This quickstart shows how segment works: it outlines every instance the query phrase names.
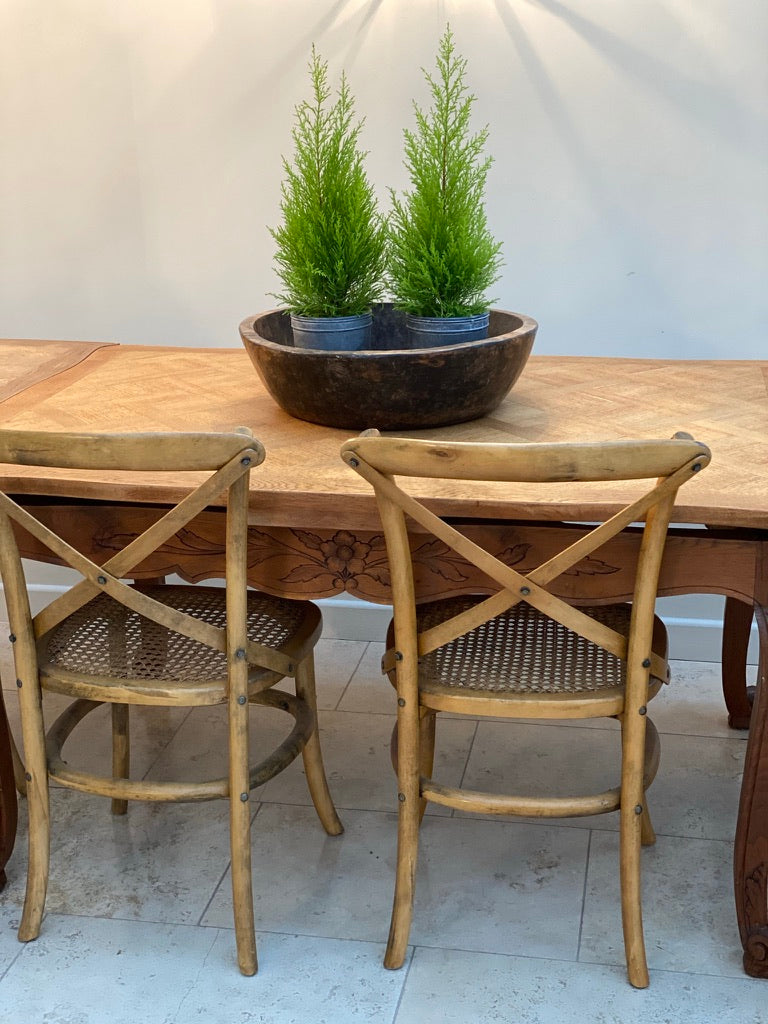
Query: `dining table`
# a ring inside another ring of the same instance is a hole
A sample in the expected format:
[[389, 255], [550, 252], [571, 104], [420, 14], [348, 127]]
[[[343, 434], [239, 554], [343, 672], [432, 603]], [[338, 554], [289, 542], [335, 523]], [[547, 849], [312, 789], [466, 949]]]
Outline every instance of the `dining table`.
[[[518, 381], [495, 411], [471, 422], [401, 433], [431, 439], [515, 443], [662, 438], [683, 430], [711, 447], [712, 465], [680, 490], [666, 544], [659, 585], [659, 596], [710, 593], [725, 595], [722, 652], [724, 710], [733, 728], [749, 728], [734, 845], [734, 897], [746, 973], [768, 979], [768, 695], [764, 686], [768, 654], [768, 361], [532, 355]], [[339, 458], [340, 445], [354, 432], [295, 419], [276, 404], [240, 347], [189, 347], [64, 340], [0, 339], [0, 428], [52, 431], [227, 431], [245, 425], [266, 445], [267, 459], [250, 476], [248, 575], [250, 585], [280, 596], [314, 599], [346, 594], [384, 605], [390, 601], [386, 551], [373, 493]], [[532, 569], [571, 536], [618, 511], [640, 492], [638, 482], [512, 484], [425, 480], [408, 482], [415, 496], [519, 571]], [[191, 489], [190, 474], [60, 470], [0, 465], [0, 486], [95, 561], [106, 561]], [[214, 504], [131, 573], [135, 580], [159, 580], [175, 575], [193, 583], [224, 575], [224, 509]], [[633, 565], [642, 530], [634, 526], [560, 577], [555, 591], [575, 603], [605, 603], [632, 599]], [[410, 534], [419, 600], [492, 591], [491, 582], [413, 524]], [[17, 807], [7, 719], [0, 699], [0, 884], [15, 841]], [[759, 659], [755, 686], [747, 686], [746, 645], [755, 617], [758, 625]], [[29, 535], [19, 535], [23, 555], [39, 562], [55, 562], [53, 555]], [[360, 429], [377, 427], [360, 409]]]

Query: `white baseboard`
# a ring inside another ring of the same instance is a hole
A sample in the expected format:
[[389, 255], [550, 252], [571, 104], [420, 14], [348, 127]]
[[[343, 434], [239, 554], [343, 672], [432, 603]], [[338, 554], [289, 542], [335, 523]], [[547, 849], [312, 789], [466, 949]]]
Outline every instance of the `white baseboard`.
[[[664, 598], [659, 601], [659, 611], [669, 631], [671, 656], [678, 660], [719, 662], [721, 657], [722, 617], [722, 599], [706, 596]], [[372, 604], [346, 596], [323, 599], [317, 603], [322, 607], [324, 622], [324, 634], [325, 638], [352, 640], [383, 640], [391, 614], [390, 606]], [[28, 587], [33, 615], [67, 588], [63, 585], [50, 583], [30, 583]], [[748, 659], [750, 664], [757, 664], [757, 630], [753, 623]], [[4, 602], [0, 614], [5, 618]]]
[[[670, 656], [677, 660], [715, 662], [721, 662], [722, 620], [664, 617], [664, 621], [668, 630], [670, 645]], [[758, 638], [757, 627], [753, 624], [751, 632], [747, 661], [750, 665], [757, 666], [758, 658]]]

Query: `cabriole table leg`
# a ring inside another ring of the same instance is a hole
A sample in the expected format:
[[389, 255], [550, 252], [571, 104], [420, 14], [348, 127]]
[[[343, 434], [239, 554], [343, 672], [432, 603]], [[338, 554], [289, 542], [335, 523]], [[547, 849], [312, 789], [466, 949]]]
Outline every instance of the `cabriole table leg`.
[[734, 877], [736, 906], [741, 939], [744, 950], [744, 970], [751, 976], [768, 979], [768, 679], [768, 602], [762, 594], [764, 603], [755, 606], [760, 644], [759, 672], [746, 755], [734, 854]]
[[728, 712], [728, 725], [735, 729], [749, 729], [755, 686], [748, 686], [746, 675], [746, 661], [752, 621], [754, 612], [751, 604], [726, 596], [722, 640], [722, 678], [723, 694]]

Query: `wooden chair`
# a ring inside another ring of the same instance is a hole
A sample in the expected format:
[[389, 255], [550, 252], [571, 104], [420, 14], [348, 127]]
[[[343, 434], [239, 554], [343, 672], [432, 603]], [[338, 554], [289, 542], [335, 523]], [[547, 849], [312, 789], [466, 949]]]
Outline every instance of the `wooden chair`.
[[[108, 472], [121, 470], [147, 475], [165, 470], [190, 471], [190, 493], [102, 566], [87, 559], [4, 493], [0, 495], [0, 566], [7, 600], [21, 712], [29, 818], [29, 856], [26, 896], [18, 934], [21, 941], [33, 940], [40, 932], [49, 872], [49, 777], [70, 788], [112, 797], [114, 813], [124, 813], [127, 800], [174, 801], [229, 799], [233, 902], [239, 968], [244, 975], [257, 972], [250, 853], [250, 791], [284, 769], [301, 751], [312, 800], [325, 830], [334, 836], [342, 831], [327, 786], [318, 738], [312, 650], [321, 632], [320, 611], [311, 603], [280, 599], [246, 589], [249, 473], [264, 460], [264, 448], [245, 429], [223, 434], [57, 434], [0, 430], [0, 463]], [[129, 779], [129, 706], [191, 707], [226, 704], [228, 725], [228, 776], [202, 782]], [[131, 585], [124, 582], [148, 555], [173, 536], [208, 505], [227, 498], [226, 587]], [[32, 619], [22, 565], [15, 539], [14, 523], [43, 542], [60, 561], [76, 569], [84, 578]], [[102, 776], [80, 770], [61, 759], [64, 742], [87, 715], [106, 701], [112, 707], [112, 764]], [[296, 720], [289, 736], [261, 762], [249, 766], [248, 722], [251, 703], [285, 710]], [[75, 698], [45, 734], [41, 699], [48, 690]], [[295, 695], [273, 688], [285, 676], [295, 679]]]
[[[641, 915], [640, 846], [655, 840], [643, 793], [657, 772], [659, 737], [645, 710], [668, 676], [665, 629], [653, 612], [666, 531], [678, 487], [710, 462], [709, 449], [682, 434], [671, 440], [577, 444], [513, 444], [447, 443], [364, 435], [343, 445], [342, 458], [374, 487], [383, 525], [391, 574], [394, 614], [383, 665], [397, 689], [397, 723], [393, 749], [399, 788], [398, 854], [394, 902], [385, 966], [398, 969], [404, 961], [412, 915], [419, 824], [427, 801], [473, 812], [549, 817], [596, 814], [620, 809], [622, 915], [629, 981], [639, 988], [648, 984]], [[621, 783], [598, 794], [576, 798], [486, 794], [445, 785], [432, 778], [436, 713], [440, 711], [505, 718], [544, 719], [618, 718], [622, 732]], [[658, 478], [652, 488], [611, 518], [524, 576], [464, 537], [457, 528], [440, 519], [396, 482], [399, 477], [516, 482], [557, 483]], [[551, 593], [547, 586], [631, 523], [645, 520], [632, 605], [575, 608]], [[456, 597], [418, 605], [405, 516], [483, 570], [492, 596]]]

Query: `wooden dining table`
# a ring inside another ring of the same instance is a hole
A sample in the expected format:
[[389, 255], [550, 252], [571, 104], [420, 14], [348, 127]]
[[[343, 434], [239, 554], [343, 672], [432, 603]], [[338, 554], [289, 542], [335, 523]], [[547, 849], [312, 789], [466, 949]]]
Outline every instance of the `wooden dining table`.
[[[733, 853], [735, 900], [746, 973], [768, 979], [768, 695], [762, 686], [768, 662], [768, 361], [668, 360], [611, 357], [533, 356], [501, 406], [482, 419], [433, 430], [408, 431], [409, 436], [470, 441], [529, 442], [668, 437], [681, 429], [711, 446], [712, 465], [680, 491], [667, 543], [659, 594], [718, 593], [726, 596], [723, 649], [724, 694], [731, 725], [750, 728]], [[267, 461], [251, 475], [248, 582], [275, 595], [318, 598], [347, 593], [381, 604], [390, 601], [386, 553], [374, 500], [365, 483], [342, 463], [338, 449], [351, 432], [296, 420], [274, 404], [241, 348], [164, 347], [71, 341], [0, 340], [0, 427], [52, 431], [135, 431], [228, 430], [244, 424], [267, 446]], [[522, 572], [535, 566], [561, 545], [561, 536], [612, 514], [633, 497], [637, 483], [522, 485], [421, 481], [412, 488], [433, 509]], [[90, 557], [105, 560], [189, 490], [191, 479], [183, 474], [130, 475], [0, 466], [0, 488], [18, 497]], [[133, 572], [135, 579], [157, 579], [176, 574], [192, 582], [223, 575], [224, 533], [222, 509], [213, 506]], [[639, 530], [629, 529], [596, 556], [585, 560], [559, 578], [558, 593], [576, 603], [631, 599]], [[419, 596], [426, 599], [489, 589], [489, 581], [413, 527], [412, 538]], [[16, 822], [16, 802], [5, 713], [0, 707], [0, 872], [11, 854]], [[753, 615], [757, 617], [761, 648], [757, 687], [746, 687], [746, 647]], [[22, 551], [33, 560], [54, 561], [37, 542], [25, 537]], [[376, 427], [361, 409], [360, 428]]]

